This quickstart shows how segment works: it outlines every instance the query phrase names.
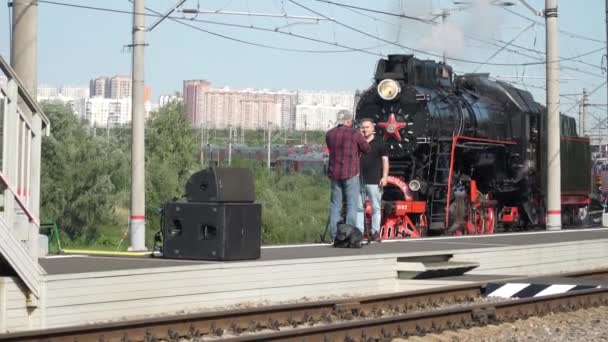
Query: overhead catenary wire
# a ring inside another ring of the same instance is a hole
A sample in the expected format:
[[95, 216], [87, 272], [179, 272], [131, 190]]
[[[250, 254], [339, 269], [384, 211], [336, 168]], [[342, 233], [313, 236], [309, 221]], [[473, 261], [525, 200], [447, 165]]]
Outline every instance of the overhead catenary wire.
[[[404, 15], [368, 8], [358, 6], [354, 6], [343, 3], [327, 0], [314, 0], [312, 1], [327, 3], [347, 8], [352, 8], [373, 13], [381, 14], [389, 16], [399, 17], [403, 18], [431, 24], [431, 23], [435, 23], [427, 19], [412, 16]], [[607, 42], [601, 40], [583, 36], [575, 33], [560, 29], [559, 32], [570, 37], [585, 40], [596, 42], [604, 44]], [[537, 21], [515, 11], [509, 9], [503, 6], [498, 6], [501, 8], [509, 12], [522, 18], [540, 25], [544, 27], [544, 23], [541, 21]]]
[[[368, 50], [376, 49], [377, 45], [367, 48], [355, 48], [314, 38], [282, 31], [278, 30], [242, 25], [215, 22], [216, 24], [236, 27], [253, 29], [284, 34], [290, 36], [295, 37], [346, 49], [347, 50], [311, 50], [284, 48], [270, 45], [257, 43], [233, 37], [204, 29], [194, 25], [188, 24], [188, 21], [192, 21], [208, 23], [214, 23], [214, 22], [197, 19], [193, 20], [171, 16], [166, 17], [180, 24], [205, 33], [218, 37], [254, 46], [276, 50], [291, 52], [316, 53], [334, 53], [351, 52], [356, 51], [381, 57], [385, 56]], [[73, 4], [46, 0], [38, 0], [39, 3], [70, 7], [91, 10], [102, 11], [120, 14], [134, 15], [134, 11], [112, 9], [99, 7]], [[159, 17], [163, 15], [155, 11], [155, 14], [145, 13], [143, 15], [151, 17]]]
[[[595, 87], [595, 88], [586, 94], [589, 96], [590, 96], [606, 85], [608, 82], [608, 81], [604, 81], [604, 82]], [[570, 108], [565, 112], [569, 111], [574, 108], [574, 106]], [[576, 104], [578, 105], [580, 102], [580, 101]]]
[[[411, 16], [403, 16], [398, 14], [380, 11], [356, 6], [352, 6], [327, 0], [313, 0], [319, 2], [331, 4], [342, 7], [351, 11], [375, 20], [377, 20], [393, 26], [399, 26], [397, 25], [373, 16], [364, 14], [358, 11], [353, 10], [352, 8], [357, 8], [362, 11], [366, 11], [374, 13], [378, 13], [386, 15], [411, 19]], [[578, 58], [604, 50], [604, 48], [600, 48], [587, 53], [576, 56], [565, 58], [560, 58], [560, 61], [572, 61], [598, 69], [603, 70], [602, 67], [577, 59]], [[493, 39], [499, 43], [506, 44], [524, 50], [530, 51], [539, 54], [544, 54], [544, 52], [534, 49], [518, 45], [513, 43], [509, 44], [509, 43], [499, 39]], [[562, 66], [562, 69], [570, 70], [592, 76], [603, 78], [603, 76], [584, 70], [575, 67], [567, 66]], [[504, 46], [491, 41], [490, 41], [476, 37], [470, 34], [465, 33], [465, 37], [499, 47]], [[520, 51], [507, 48], [503, 49], [533, 59], [544, 61], [544, 58], [540, 58], [540, 56], [531, 56]], [[431, 21], [421, 21], [430, 25], [437, 25], [438, 23]], [[539, 22], [531, 21], [535, 24]], [[400, 27], [398, 33], [401, 29]]]
[[[443, 56], [438, 54], [410, 47], [378, 37], [372, 35], [364, 31], [343, 23], [337, 20], [333, 19], [337, 24], [355, 32], [359, 33], [366, 36], [404, 49], [438, 58], [443, 58]], [[548, 62], [544, 61], [540, 61], [538, 62], [512, 63], [486, 63], [486, 65], [495, 66], [521, 66], [544, 65]], [[317, 15], [325, 18], [329, 20], [332, 19], [325, 15], [308, 7], [301, 4], [294, 0], [287, 0], [290, 2]], [[453, 57], [445, 57], [448, 60], [470, 64], [484, 64], [480, 61], [476, 61]], [[314, 0], [317, 1], [326, 2], [323, 0]]]
[[[544, 55], [545, 52], [518, 45], [514, 43], [509, 43], [499, 39], [491, 39], [491, 40], [480, 38], [470, 34], [465, 34], [463, 35], [467, 38], [500, 48], [505, 45], [537, 53], [539, 56], [531, 56], [520, 51], [504, 47], [504, 50], [533, 59], [544, 61], [544, 58], [539, 55]], [[594, 65], [577, 59], [589, 55], [599, 52], [604, 52], [605, 48], [603, 47], [591, 51], [574, 56], [560, 58], [560, 62], [571, 61], [590, 66], [602, 70], [601, 66]], [[344, 8], [359, 15], [366, 17], [375, 21], [379, 21], [385, 24], [397, 27], [398, 36], [402, 30], [401, 25], [396, 24], [362, 12], [362, 11], [352, 9], [353, 6], [345, 6]], [[574, 67], [562, 66], [562, 69], [569, 70], [596, 77], [604, 78], [603, 76], [584, 70]], [[322, 2], [326, 2], [338, 5], [337, 3], [329, 1], [319, 0]], [[429, 22], [428, 25], [436, 25], [439, 23], [433, 22]]]
[[[366, 49], [374, 49], [378, 47], [376, 46], [369, 48], [355, 48], [334, 42], [325, 41], [320, 39], [295, 34], [275, 29], [273, 30], [266, 28], [256, 27], [204, 20], [189, 20], [198, 22], [235, 27], [251, 29], [277, 33], [324, 44], [343, 48], [346, 50], [312, 50], [292, 49], [252, 42], [221, 34], [204, 29], [188, 23], [188, 19], [177, 17], [167, 17], [170, 19], [190, 28], [218, 37], [250, 45], [277, 50], [293, 52], [320, 53], [359, 52], [381, 57], [385, 57], [384, 55], [371, 51], [366, 51]], [[46, 0], [39, 0], [38, 3], [43, 3], [85, 9], [127, 14], [132, 15], [133, 11], [128, 11], [89, 6]], [[537, 65], [545, 64], [547, 62], [543, 61], [534, 63], [488, 63], [488, 65], [516, 66]], [[571, 60], [585, 56], [604, 49], [598, 49], [571, 57], [559, 59], [562, 60]], [[471, 61], [448, 57], [448, 59], [458, 61], [465, 61], [468, 63], [480, 64], [480, 62]], [[439, 57], [439, 55], [428, 53], [424, 51], [401, 46], [404, 48]], [[396, 45], [395, 43], [370, 35], [373, 38], [392, 45]], [[162, 14], [153, 14], [145, 13], [146, 16], [158, 17]], [[335, 20], [336, 24], [350, 28], [349, 26]], [[303, 6], [294, 1], [290, 0], [289, 1], [301, 7]], [[575, 69], [574, 71], [587, 73], [587, 71]], [[605, 86], [606, 81], [598, 87]], [[517, 47], [514, 43], [510, 46]], [[568, 111], [575, 107], [573, 105]], [[594, 76], [599, 75], [588, 73]], [[528, 48], [525, 49], [533, 50]]]
[[[291, 52], [316, 53], [330, 53], [359, 52], [373, 55], [381, 57], [385, 57], [385, 55], [370, 51], [379, 47], [387, 45], [395, 45], [402, 48], [436, 57], [442, 57], [440, 55], [418, 49], [415, 49], [374, 36], [328, 17], [297, 3], [292, 0], [287, 0], [293, 3], [340, 25], [386, 43], [382, 45], [376, 45], [371, 47], [357, 48], [306, 36], [282, 31], [278, 29], [271, 29], [252, 26], [234, 24], [197, 19], [189, 19], [178, 17], [169, 16], [167, 18], [196, 30], [218, 37], [254, 46], [276, 50]], [[286, 48], [265, 44], [248, 41], [204, 29], [187, 23], [187, 21], [192, 21], [211, 24], [243, 28], [277, 33], [324, 44], [343, 48], [347, 50], [310, 50]], [[127, 14], [133, 15], [133, 11], [122, 10], [75, 4], [46, 0], [38, 0], [39, 3], [93, 10]], [[537, 62], [515, 63], [486, 63], [486, 65], [497, 66], [519, 66], [542, 65], [546, 64], [546, 60]], [[446, 58], [450, 60], [473, 64], [482, 64], [483, 62], [469, 60], [451, 57]], [[155, 14], [145, 13], [146, 16], [157, 17], [161, 16], [160, 12], [155, 12]], [[409, 16], [395, 15], [402, 17], [407, 17]]]
[[[413, 17], [401, 15], [394, 13], [380, 11], [372, 9], [349, 5], [326, 0], [314, 0], [314, 1], [326, 3], [345, 8], [353, 12], [367, 17], [374, 20], [377, 20], [390, 25], [399, 26], [395, 24], [370, 15], [366, 15], [358, 11], [353, 10], [353, 8], [363, 11], [382, 14], [390, 16], [399, 17], [407, 19], [421, 19]], [[576, 62], [599, 69], [603, 67], [575, 59], [604, 50], [604, 48], [600, 48], [587, 53], [576, 56], [564, 58], [560, 58], [560, 61], [572, 61]], [[502, 45], [465, 33], [465, 37], [499, 47]], [[541, 54], [544, 54], [544, 52], [530, 48], [525, 47], [512, 43], [508, 45], [521, 49]], [[603, 77], [596, 74], [592, 74], [580, 69], [571, 67], [562, 67], [564, 68], [583, 73], [591, 74], [592, 76]], [[539, 60], [539, 58], [524, 54], [519, 51], [506, 48], [505, 50], [516, 53], [529, 58], [533, 58]], [[416, 20], [426, 24], [433, 25], [437, 25], [437, 22], [429, 20]], [[502, 44], [509, 44], [506, 42], [499, 39], [493, 39]], [[538, 22], [532, 22], [536, 24]]]
[[[606, 44], [606, 41], [604, 41], [597, 39], [589, 37], [587, 37], [561, 29], [559, 29], [559, 33], [561, 33], [570, 37], [583, 40], [591, 41], [603, 44]], [[535, 23], [544, 27], [545, 23], [528, 17], [522, 14], [510, 9], [505, 7], [500, 7], [504, 10], [512, 14], [524, 19]]]
[[[341, 22], [335, 19], [332, 19], [321, 13], [301, 4], [294, 0], [288, 0], [292, 3], [315, 14], [324, 18], [333, 20], [337, 24], [348, 29], [361, 34], [368, 37], [379, 40], [404, 49], [423, 54], [439, 58], [443, 58], [443, 56], [438, 54], [407, 46], [378, 37], [370, 34], [362, 30], [358, 29], [354, 27]], [[486, 63], [486, 65], [499, 66], [514, 66], [537, 65], [543, 65], [547, 63], [543, 61], [543, 62], [512, 63]], [[482, 64], [483, 62], [464, 59], [460, 58], [450, 57], [446, 57], [445, 59], [469, 64]]]
[[412, 20], [421, 22], [429, 24], [435, 24], [432, 20], [410, 16], [404, 14], [392, 13], [373, 9], [356, 6], [325, 0], [315, 0], [313, 1], [321, 2], [338, 6], [346, 8], [359, 10], [369, 12], [386, 15], [391, 16]]
[[486, 65], [489, 61], [495, 57], [506, 48], [510, 45], [516, 40], [524, 33], [534, 26], [534, 22], [521, 31], [507, 43], [502, 46], [484, 61], [484, 63], [479, 65], [475, 68], [473, 72], [477, 72], [482, 66]]

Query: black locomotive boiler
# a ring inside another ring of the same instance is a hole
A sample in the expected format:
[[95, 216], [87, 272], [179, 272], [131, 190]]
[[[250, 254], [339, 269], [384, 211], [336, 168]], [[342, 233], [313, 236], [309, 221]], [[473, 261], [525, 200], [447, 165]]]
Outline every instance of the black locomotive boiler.
[[[492, 234], [498, 226], [524, 227], [545, 224], [544, 199], [545, 195], [546, 153], [545, 108], [535, 101], [530, 93], [506, 83], [490, 79], [488, 74], [467, 74], [457, 77], [449, 65], [415, 58], [411, 55], [391, 55], [378, 61], [372, 87], [359, 94], [355, 115], [357, 119], [372, 118], [376, 124], [376, 138], [385, 140], [389, 147], [390, 170], [389, 185], [383, 195], [383, 213], [382, 232], [383, 238], [414, 237], [430, 232], [446, 234]], [[577, 223], [585, 220], [591, 187], [589, 139], [577, 137], [574, 119], [561, 115], [562, 214], [564, 223]]]

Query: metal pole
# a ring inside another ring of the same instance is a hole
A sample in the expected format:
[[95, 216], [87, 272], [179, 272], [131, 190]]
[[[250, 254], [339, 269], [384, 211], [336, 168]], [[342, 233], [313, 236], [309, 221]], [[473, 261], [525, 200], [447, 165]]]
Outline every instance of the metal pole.
[[[605, 134], [599, 140], [599, 149], [601, 157], [608, 155], [608, 142], [605, 142]], [[605, 17], [607, 46], [606, 47], [606, 57], [608, 62], [608, 0], [605, 0]], [[608, 227], [608, 200], [604, 205], [604, 209], [602, 217], [602, 227]], [[608, 105], [607, 107], [606, 126], [606, 131], [608, 135]], [[602, 144], [605, 144], [606, 153], [604, 154], [602, 150]], [[601, 120], [600, 123], [599, 130], [600, 135], [602, 131], [601, 124]], [[608, 100], [608, 86], [607, 88], [607, 102]], [[608, 72], [606, 76], [608, 82]], [[602, 186], [607, 186], [606, 184]]]
[[547, 230], [560, 230], [562, 225], [561, 218], [561, 169], [560, 146], [560, 119], [559, 86], [559, 56], [558, 43], [557, 0], [545, 0], [546, 38], [546, 58], [547, 112], [547, 197], [546, 205], [547, 212]]
[[232, 134], [233, 130], [231, 126], [229, 128], [228, 148], [228, 164], [229, 168], [231, 166], [232, 152]]
[[579, 122], [578, 129], [578, 135], [582, 137], [583, 135], [583, 120], [584, 122], [583, 115], [583, 107], [584, 95], [581, 99], [581, 101], [579, 104], [579, 119], [578, 124]]
[[[448, 12], [447, 14], [447, 10], [443, 10], [441, 15], [442, 21], [442, 27], [445, 31], [445, 22]], [[446, 64], [446, 51], [444, 47], [442, 54], [443, 59], [443, 63]]]
[[201, 123], [200, 133], [201, 135], [201, 167], [205, 167], [205, 129], [202, 122]]
[[13, 12], [12, 17], [11, 65], [22, 82], [32, 97], [36, 100], [37, 90], [37, 19], [38, 0], [14, 0], [12, 3]]
[[267, 169], [270, 170], [271, 164], [271, 130], [270, 123], [271, 122], [267, 121], [267, 165]]
[[588, 96], [586, 90], [587, 89], [583, 89], [583, 94], [581, 106], [582, 108], [582, 120], [580, 123], [581, 129], [581, 136], [585, 136], [587, 131], [587, 109], [588, 105], [587, 100], [588, 102]]
[[[605, 0], [605, 12], [606, 32], [607, 44], [606, 57], [608, 62], [608, 0]], [[602, 227], [608, 227], [608, 200], [604, 205], [604, 209], [602, 217]], [[606, 154], [602, 153], [602, 145], [604, 141], [605, 136], [602, 136], [599, 141], [600, 151], [600, 155], [604, 156], [608, 154], [608, 141], [604, 146], [606, 149]], [[607, 106], [606, 127], [606, 131], [608, 134], [608, 108]], [[599, 128], [600, 135], [602, 131], [600, 123]], [[608, 86], [607, 88], [607, 102], [608, 100]], [[607, 81], [608, 79], [608, 72], [607, 74]], [[607, 185], [602, 185], [605, 186]]]
[[134, 7], [132, 35], [133, 40], [132, 45], [132, 159], [131, 196], [130, 239], [130, 245], [129, 250], [138, 251], [146, 250], [145, 241], [145, 164], [144, 116], [145, 114], [144, 107], [144, 51], [145, 43], [144, 39], [145, 25], [145, 9], [144, 0], [134, 0]]
[[[605, 3], [605, 12], [606, 32], [606, 37], [607, 41], [606, 44], [607, 44], [606, 49], [607, 47], [606, 53], [607, 61], [608, 63], [608, 0], [606, 0]], [[608, 136], [608, 105], [607, 107], [606, 122], [607, 134]], [[604, 138], [602, 138], [599, 143], [600, 147], [600, 153], [601, 151], [601, 147], [604, 142]], [[608, 86], [607, 88], [607, 102], [608, 100]], [[606, 147], [608, 150], [608, 140], [606, 143]], [[606, 75], [608, 82], [608, 72]], [[601, 124], [600, 126], [600, 133], [601, 131]], [[608, 206], [607, 209], [608, 211]]]
[[[37, 71], [38, 67], [37, 58], [37, 20], [38, 0], [14, 0], [12, 4], [12, 16], [11, 59], [11, 65], [28, 92], [35, 101], [37, 94]], [[29, 196], [28, 201], [31, 201], [29, 207], [34, 215], [39, 216], [40, 210], [40, 147], [39, 142], [41, 131], [41, 122], [39, 117], [33, 117], [27, 106], [21, 104], [18, 95], [11, 99], [17, 101], [17, 106], [22, 110], [24, 115], [31, 119], [32, 129], [37, 134], [30, 143], [31, 155], [25, 154], [20, 158], [29, 158], [31, 175], [27, 181], [31, 187], [31, 192], [23, 196]], [[16, 221], [8, 223], [17, 235], [23, 236], [26, 241], [25, 245], [31, 258], [37, 261], [39, 253], [39, 229], [38, 225], [30, 223], [23, 210], [17, 206], [14, 211]], [[24, 141], [20, 138], [18, 144], [20, 150], [25, 150]]]

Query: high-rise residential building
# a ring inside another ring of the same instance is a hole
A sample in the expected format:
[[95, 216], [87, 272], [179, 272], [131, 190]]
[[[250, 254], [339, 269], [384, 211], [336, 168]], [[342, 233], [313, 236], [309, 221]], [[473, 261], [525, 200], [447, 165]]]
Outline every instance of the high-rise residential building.
[[90, 81], [90, 85], [89, 96], [92, 97], [100, 97], [104, 98], [109, 96], [109, 78], [105, 76], [100, 76]]
[[80, 86], [63, 85], [60, 89], [59, 91], [61, 95], [67, 98], [78, 99], [84, 98], [88, 98], [90, 89], [86, 87]]
[[[90, 126], [108, 128], [127, 125], [132, 121], [132, 113], [131, 98], [110, 99], [106, 98], [95, 97], [87, 99], [84, 118]], [[157, 105], [153, 104], [148, 101], [144, 105], [147, 119], [150, 112], [157, 109]]]
[[354, 98], [354, 94], [349, 92], [302, 91], [298, 93], [298, 98], [296, 110], [295, 130], [327, 130], [335, 125], [338, 114], [348, 113], [353, 114]]
[[104, 127], [104, 128], [108, 126], [108, 119], [110, 107], [109, 102], [107, 99], [100, 97], [92, 97], [87, 100], [86, 105], [85, 118], [88, 124], [92, 127]]
[[219, 128], [223, 128], [231, 126], [249, 129], [264, 128], [269, 123], [276, 127], [285, 129], [312, 130], [325, 130], [335, 124], [337, 113], [345, 111], [352, 114], [355, 94], [346, 92], [299, 92], [283, 90], [279, 91], [246, 89], [212, 88], [209, 82], [204, 80], [189, 80], [184, 82], [184, 100], [186, 115], [193, 127], [205, 126]]
[[277, 92], [276, 96], [278, 101], [281, 105], [281, 127], [290, 130], [295, 130], [295, 122], [297, 99], [298, 94], [294, 91], [282, 90]]
[[172, 102], [182, 102], [183, 100], [184, 99], [180, 96], [176, 95], [161, 95], [159, 98], [159, 107], [162, 107]]
[[277, 92], [265, 90], [256, 90], [250, 89], [236, 90], [227, 87], [219, 89], [211, 88], [207, 89], [203, 95], [203, 100], [199, 102], [202, 106], [200, 111], [201, 115], [200, 120], [195, 127], [202, 125], [210, 127], [219, 128], [236, 127], [248, 129], [256, 129], [266, 127], [269, 123], [275, 127], [281, 127], [282, 112], [280, 99]]
[[291, 118], [295, 116], [295, 107], [297, 96], [295, 92], [246, 89], [237, 90], [228, 87], [220, 88], [211, 88], [209, 82], [202, 80], [184, 81], [184, 100], [186, 115], [194, 128], [204, 126], [217, 128], [236, 127], [248, 129], [265, 128], [269, 123], [275, 127], [282, 127], [289, 128]]
[[210, 83], [205, 80], [185, 80], [183, 84], [184, 107], [187, 119], [190, 121], [193, 127], [199, 127], [200, 125], [203, 112], [205, 92], [209, 89]]
[[73, 111], [74, 115], [80, 119], [80, 120], [84, 120], [86, 118], [86, 114], [87, 104], [88, 98], [75, 98], [69, 102]]
[[47, 85], [39, 85], [38, 88], [37, 97], [41, 100], [56, 100], [56, 99], [65, 101], [74, 99], [87, 98], [89, 97], [89, 88], [82, 86], [73, 86], [65, 85], [60, 87], [56, 87]]
[[314, 130], [326, 131], [335, 126], [338, 116], [342, 115], [345, 113], [352, 114], [352, 111], [342, 108], [330, 106], [319, 106], [297, 105], [296, 112], [297, 110], [295, 129], [298, 130], [305, 130], [309, 131]]
[[52, 86], [44, 84], [42, 84], [38, 86], [37, 91], [37, 97], [43, 99], [53, 98], [58, 96], [59, 92], [57, 87]]
[[90, 97], [98, 97], [118, 99], [131, 97], [132, 86], [131, 85], [131, 79], [129, 76], [121, 75], [116, 75], [111, 77], [103, 76], [98, 77], [90, 81], [89, 91]]
[[120, 75], [116, 75], [109, 79], [109, 94], [106, 94], [106, 97], [114, 99], [128, 98], [131, 97], [132, 85], [131, 86], [132, 81], [129, 76]]
[[38, 101], [45, 101], [56, 102], [65, 104], [69, 104], [75, 116], [76, 116], [82, 119], [84, 117], [86, 108], [86, 100], [89, 95], [89, 88], [80, 86], [63, 86], [58, 88], [56, 87], [44, 85], [39, 85], [37, 96]]

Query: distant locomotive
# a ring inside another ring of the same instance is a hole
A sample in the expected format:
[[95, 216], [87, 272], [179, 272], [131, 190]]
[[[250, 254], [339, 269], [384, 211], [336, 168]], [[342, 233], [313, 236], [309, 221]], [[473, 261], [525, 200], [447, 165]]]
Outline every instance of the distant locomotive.
[[[384, 238], [415, 237], [426, 233], [455, 234], [492, 234], [499, 225], [517, 227], [545, 224], [544, 200], [545, 192], [546, 157], [545, 108], [536, 102], [530, 93], [503, 82], [491, 80], [488, 74], [469, 74], [455, 76], [450, 66], [437, 62], [417, 59], [410, 55], [391, 55], [377, 63], [374, 84], [360, 95], [355, 114], [357, 119], [372, 118], [376, 124], [376, 138], [383, 139], [389, 145], [390, 171], [389, 184], [383, 195], [383, 214], [382, 233]], [[586, 220], [591, 186], [591, 160], [589, 140], [577, 136], [574, 119], [561, 115], [562, 214], [564, 223], [582, 223]]]

